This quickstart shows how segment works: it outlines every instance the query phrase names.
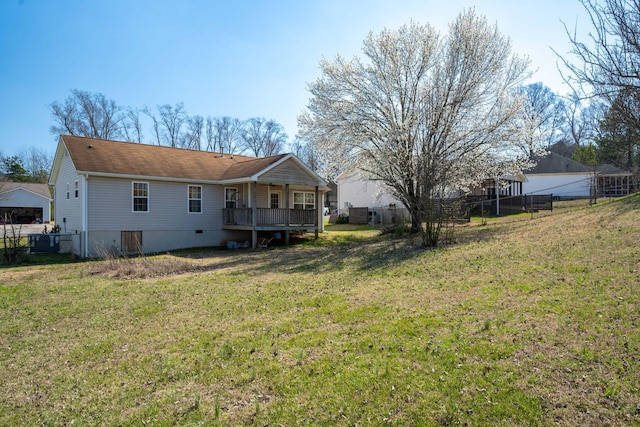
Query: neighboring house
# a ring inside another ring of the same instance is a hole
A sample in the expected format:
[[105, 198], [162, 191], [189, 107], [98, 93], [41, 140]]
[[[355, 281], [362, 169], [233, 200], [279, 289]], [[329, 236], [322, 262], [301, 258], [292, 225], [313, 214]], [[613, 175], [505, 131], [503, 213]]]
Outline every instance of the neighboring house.
[[523, 194], [530, 194], [551, 193], [557, 199], [586, 198], [593, 194], [594, 188], [597, 182], [596, 197], [608, 197], [628, 195], [634, 192], [633, 174], [607, 164], [594, 167], [587, 166], [552, 152], [538, 159], [535, 167], [524, 171], [526, 181], [523, 185]]
[[336, 178], [337, 194], [337, 209], [339, 214], [349, 215], [349, 222], [356, 224], [390, 224], [411, 221], [408, 211], [401, 202], [391, 195], [389, 190], [382, 182], [363, 179], [359, 171], [342, 174]]
[[0, 183], [0, 219], [4, 221], [5, 216], [11, 217], [13, 223], [27, 224], [38, 223], [49, 223], [51, 219], [51, 206], [52, 200], [48, 185], [46, 184], [4, 181]]
[[589, 197], [593, 185], [594, 173], [593, 169], [566, 157], [551, 152], [546, 155], [536, 159], [536, 165], [529, 169], [523, 171], [526, 178], [522, 190], [523, 194], [553, 194], [554, 198], [565, 199]]
[[402, 206], [401, 202], [391, 195], [389, 190], [384, 184], [379, 181], [372, 181], [364, 179], [358, 171], [353, 172], [344, 173], [337, 177], [336, 181], [337, 187], [337, 204], [338, 210], [342, 213], [348, 213], [349, 207], [366, 207], [370, 209], [377, 207], [386, 207], [390, 205]]
[[259, 158], [63, 135], [59, 139], [49, 182], [54, 188], [54, 205], [56, 212], [56, 224], [73, 237], [72, 252], [82, 257], [100, 257], [106, 252], [125, 253], [150, 253], [185, 248], [223, 245], [230, 241], [247, 242], [253, 247], [257, 246], [259, 237], [282, 236], [287, 244], [291, 231], [323, 231], [321, 201], [328, 185], [293, 154]]

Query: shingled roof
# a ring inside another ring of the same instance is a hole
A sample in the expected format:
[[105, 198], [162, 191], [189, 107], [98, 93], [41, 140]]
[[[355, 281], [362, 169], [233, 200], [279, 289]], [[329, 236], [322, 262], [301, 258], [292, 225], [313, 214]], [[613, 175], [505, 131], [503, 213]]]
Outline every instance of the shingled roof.
[[49, 199], [51, 199], [51, 194], [49, 188], [47, 184], [39, 183], [28, 183], [22, 182], [4, 181], [0, 181], [0, 193], [4, 193], [18, 189], [22, 188], [23, 189], [39, 195]]
[[220, 181], [251, 177], [289, 155], [283, 154], [262, 158], [217, 153], [168, 147], [66, 135], [59, 137], [66, 147], [77, 171], [83, 173], [128, 176], [139, 176], [159, 178], [207, 181]]
[[528, 169], [523, 172], [526, 174], [541, 174], [574, 173], [582, 173], [590, 171], [588, 167], [571, 159], [560, 155], [553, 152], [549, 152], [544, 156], [536, 158], [536, 165], [532, 168]]

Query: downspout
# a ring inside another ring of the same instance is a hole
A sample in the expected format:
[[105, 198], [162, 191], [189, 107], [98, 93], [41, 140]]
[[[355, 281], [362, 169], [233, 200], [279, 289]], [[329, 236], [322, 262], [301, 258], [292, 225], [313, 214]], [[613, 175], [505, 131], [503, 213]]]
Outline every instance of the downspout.
[[88, 174], [84, 174], [82, 182], [82, 231], [82, 237], [80, 238], [84, 240], [84, 257], [85, 259], [89, 257], [88, 236]]

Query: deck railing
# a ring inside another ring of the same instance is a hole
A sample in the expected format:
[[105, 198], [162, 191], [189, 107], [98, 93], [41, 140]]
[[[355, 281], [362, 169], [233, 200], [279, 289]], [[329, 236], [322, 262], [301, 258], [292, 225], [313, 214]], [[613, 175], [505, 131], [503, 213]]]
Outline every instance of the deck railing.
[[[317, 211], [314, 209], [291, 209], [257, 208], [256, 213], [257, 217], [256, 226], [314, 226], [316, 222], [316, 217]], [[249, 226], [253, 225], [253, 212], [252, 208], [225, 208], [223, 211], [223, 225], [236, 225]], [[287, 225], [287, 210], [289, 214], [289, 220]]]

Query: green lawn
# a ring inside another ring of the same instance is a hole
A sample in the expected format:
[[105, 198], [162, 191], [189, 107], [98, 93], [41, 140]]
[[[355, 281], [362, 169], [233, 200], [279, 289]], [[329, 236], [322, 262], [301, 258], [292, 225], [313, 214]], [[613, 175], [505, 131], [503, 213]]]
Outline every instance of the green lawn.
[[531, 218], [491, 218], [485, 227], [476, 222], [456, 227], [455, 243], [436, 250], [420, 249], [418, 236], [382, 236], [364, 227], [329, 226], [318, 242], [258, 251], [192, 251], [135, 259], [72, 263], [61, 262], [0, 269], [0, 425], [190, 425], [359, 425], [433, 426], [460, 425], [546, 426], [551, 425], [640, 425], [640, 195]]

